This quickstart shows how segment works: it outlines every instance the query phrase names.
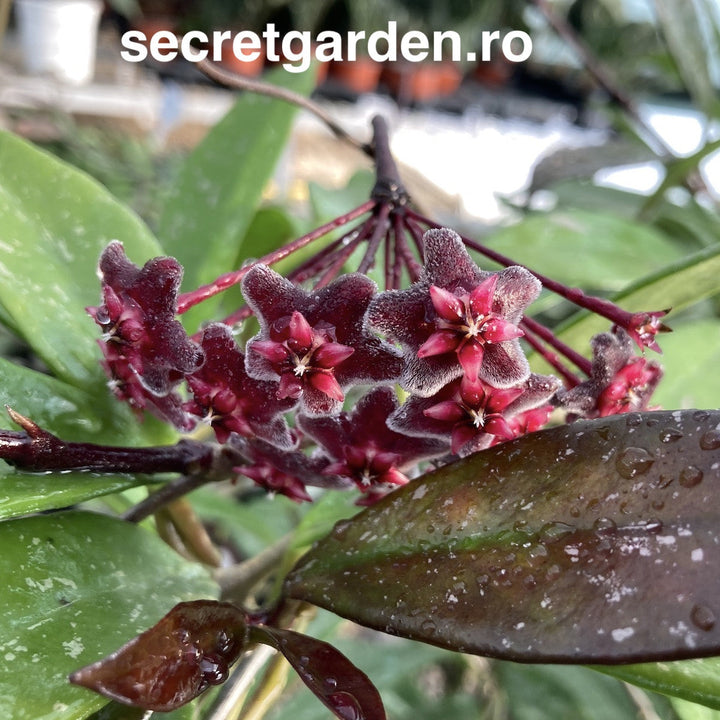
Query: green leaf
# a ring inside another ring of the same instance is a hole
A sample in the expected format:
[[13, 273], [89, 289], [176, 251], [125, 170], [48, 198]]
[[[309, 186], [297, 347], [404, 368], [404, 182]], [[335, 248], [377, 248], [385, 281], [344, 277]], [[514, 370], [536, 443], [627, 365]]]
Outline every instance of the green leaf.
[[685, 658], [720, 653], [718, 562], [719, 522], [715, 501], [720, 461], [720, 412], [678, 411], [619, 416], [554, 428], [499, 445], [425, 475], [352, 519], [337, 524], [332, 533], [304, 556], [286, 580], [286, 593], [376, 629], [460, 651], [527, 662], [610, 663]]
[[[242, 240], [239, 244], [237, 256], [233, 266], [238, 267], [250, 260], [259, 258], [275, 250], [298, 235], [296, 224], [291, 216], [283, 208], [276, 206], [267, 206], [259, 209], [253, 218]], [[223, 315], [227, 316], [245, 304], [239, 285], [226, 290], [221, 297], [221, 310]], [[284, 274], [284, 263], [279, 263], [275, 268], [280, 274]], [[296, 264], [295, 257], [288, 261]]]
[[94, 180], [11, 134], [0, 134], [0, 303], [14, 327], [57, 376], [74, 385], [83, 386], [102, 376], [96, 339], [100, 336], [97, 327], [84, 310], [86, 306], [98, 304], [101, 292], [95, 268], [102, 249], [113, 239], [123, 241], [127, 254], [140, 264], [162, 253], [154, 237], [140, 219], [120, 204]]
[[[194, 289], [233, 269], [241, 241], [260, 203], [264, 187], [272, 176], [275, 165], [286, 143], [296, 109], [288, 103], [244, 92], [229, 112], [208, 134], [187, 159], [170, 194], [160, 220], [159, 235], [165, 249], [182, 263], [186, 270], [184, 290]], [[302, 93], [309, 93], [313, 86], [312, 73], [295, 75], [281, 70], [272, 75], [269, 81]], [[202, 311], [190, 311], [186, 318], [189, 327], [209, 318], [218, 303], [214, 301], [205, 301]]]
[[672, 705], [680, 720], [720, 720], [720, 712], [713, 709], [677, 698], [673, 698]]
[[8, 468], [4, 464], [0, 469], [0, 521], [6, 519], [43, 511], [65, 508], [92, 498], [110, 494], [150, 482], [157, 482], [157, 477], [150, 480], [147, 476], [133, 475], [120, 475], [98, 476], [89, 473], [75, 472], [69, 473], [37, 474], [25, 473]]
[[637, 720], [638, 714], [636, 707], [621, 684], [586, 668], [577, 666], [565, 667], [549, 665], [524, 665], [512, 663], [499, 662], [492, 665], [498, 681], [507, 696], [509, 715], [515, 720], [554, 720], [558, 718], [577, 720]]
[[0, 525], [0, 576], [4, 579], [0, 593], [0, 652], [5, 662], [0, 681], [3, 714], [16, 720], [72, 720], [84, 718], [108, 701], [81, 688], [71, 686], [66, 679], [70, 672], [107, 654], [155, 622], [178, 602], [199, 597], [215, 597], [218, 589], [201, 566], [182, 560], [153, 534], [140, 527], [105, 516], [74, 512], [12, 520]]
[[561, 282], [591, 288], [616, 291], [649, 272], [659, 269], [679, 259], [682, 253], [674, 243], [650, 227], [611, 214], [573, 209], [532, 217], [492, 235], [487, 242], [489, 247], [538, 272]]
[[[118, 445], [143, 443], [150, 444], [171, 443], [178, 435], [166, 425], [149, 417], [141, 424], [129, 407], [112, 396], [105, 382], [101, 382], [97, 388], [89, 388], [92, 392], [69, 385], [48, 375], [25, 368], [0, 358], [0, 405], [7, 405], [33, 420], [44, 428], [68, 441], [89, 441]], [[0, 427], [13, 429], [13, 425], [9, 418], [0, 416]]]
[[594, 668], [600, 671], [647, 689], [720, 710], [720, 658], [708, 658], [674, 662], [641, 664], [612, 667], [606, 666]]
[[717, 109], [717, 98], [710, 74], [710, 69], [713, 65], [715, 57], [711, 49], [707, 45], [707, 35], [704, 31], [707, 26], [712, 23], [712, 16], [701, 12], [699, 3], [693, 0], [655, 0], [654, 4], [665, 39], [685, 85], [696, 104], [705, 112], [710, 114]]
[[666, 408], [686, 407], [714, 409], [720, 407], [720, 374], [716, 371], [720, 364], [720, 319], [704, 319], [679, 323], [673, 333], [663, 335], [660, 342], [664, 353], [658, 359], [666, 372], [653, 397], [652, 402]]

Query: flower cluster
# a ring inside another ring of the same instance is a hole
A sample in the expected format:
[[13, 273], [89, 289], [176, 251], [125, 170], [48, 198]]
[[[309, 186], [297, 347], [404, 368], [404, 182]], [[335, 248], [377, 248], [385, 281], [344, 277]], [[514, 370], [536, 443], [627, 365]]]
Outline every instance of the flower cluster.
[[[399, 273], [387, 272], [387, 289], [381, 292], [364, 272], [327, 276], [305, 289], [297, 273], [286, 278], [259, 262], [236, 274], [247, 305], [242, 314], [206, 326], [197, 336], [189, 337], [175, 315], [195, 303], [196, 296], [177, 294], [183, 270], [173, 258], [155, 258], [139, 269], [127, 259], [119, 242], [111, 243], [101, 257], [102, 305], [87, 310], [102, 329], [103, 362], [115, 394], [139, 410], [148, 409], [185, 432], [204, 422], [213, 429], [217, 442], [232, 447], [245, 460], [233, 470], [272, 492], [282, 493], [297, 501], [310, 500], [308, 486], [360, 489], [362, 505], [371, 503], [422, 470], [423, 463], [461, 457], [544, 427], [555, 409], [564, 409], [567, 419], [601, 416], [645, 408], [662, 372], [656, 364], [634, 353], [633, 342], [655, 348], [661, 313], [628, 314], [600, 299], [586, 299], [620, 323], [592, 340], [593, 360], [580, 357], [525, 313], [545, 284], [527, 268], [510, 264], [496, 273], [481, 270], [468, 252], [469, 242], [447, 228], [430, 228], [418, 246], [421, 262], [405, 259], [411, 281], [408, 287], [398, 288]], [[231, 327], [250, 313], [257, 318], [260, 331], [241, 348]], [[357, 236], [368, 241], [368, 252], [387, 227], [387, 213], [378, 213]], [[558, 369], [560, 376], [532, 373], [522, 341]], [[557, 352], [576, 367], [585, 380], [557, 361]], [[223, 289], [229, 281], [221, 280], [212, 291]]]

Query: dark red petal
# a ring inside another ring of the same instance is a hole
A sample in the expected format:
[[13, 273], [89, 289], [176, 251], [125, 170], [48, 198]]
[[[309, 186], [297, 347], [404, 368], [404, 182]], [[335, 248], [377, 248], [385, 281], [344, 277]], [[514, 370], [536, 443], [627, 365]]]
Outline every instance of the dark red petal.
[[312, 359], [312, 364], [322, 368], [328, 369], [333, 368], [341, 363], [355, 352], [355, 348], [338, 343], [329, 342], [321, 345], [314, 353]]
[[491, 414], [486, 417], [484, 428], [487, 433], [506, 440], [511, 440], [514, 436], [512, 428], [504, 417], [498, 414]]
[[498, 274], [493, 274], [481, 282], [470, 294], [469, 299], [469, 305], [474, 317], [484, 315], [488, 315], [492, 310], [493, 299], [498, 279]]
[[458, 359], [462, 367], [465, 374], [469, 379], [473, 380], [478, 377], [484, 356], [484, 348], [482, 344], [473, 339], [469, 339], [458, 351]]
[[450, 322], [456, 322], [464, 317], [465, 309], [461, 300], [452, 293], [445, 289], [435, 285], [431, 285], [429, 291], [433, 307], [440, 317]]
[[277, 342], [270, 340], [257, 340], [252, 342], [250, 346], [252, 350], [273, 363], [280, 363], [287, 359], [291, 352], [283, 345]]
[[465, 417], [465, 411], [456, 401], [443, 401], [432, 406], [424, 410], [423, 414], [428, 417], [445, 422], [456, 422]]
[[511, 403], [523, 394], [524, 387], [520, 386], [503, 389], [493, 389], [487, 401], [486, 408], [491, 412], [498, 412], [506, 408]]
[[443, 354], [456, 350], [460, 342], [460, 337], [454, 330], [441, 330], [431, 334], [427, 340], [418, 348], [417, 355], [421, 358]]
[[484, 324], [482, 330], [482, 335], [485, 340], [489, 342], [497, 343], [519, 338], [523, 336], [524, 332], [516, 325], [497, 317]]
[[308, 348], [312, 345], [314, 338], [314, 333], [312, 328], [302, 313], [293, 310], [289, 324], [289, 335], [291, 340], [299, 347], [304, 348]]
[[318, 390], [334, 400], [341, 402], [344, 400], [344, 394], [341, 387], [332, 373], [328, 372], [314, 372], [310, 371], [309, 383]]
[[410, 481], [406, 476], [395, 468], [391, 467], [376, 478], [376, 482], [401, 486], [406, 484]]
[[458, 454], [464, 445], [475, 439], [478, 434], [482, 433], [482, 431], [470, 424], [459, 423], [452, 429], [451, 440], [451, 450], [454, 454]]
[[303, 391], [303, 385], [301, 379], [293, 374], [291, 371], [281, 374], [279, 386], [277, 390], [277, 395], [278, 399], [283, 399], [287, 398], [296, 399], [302, 395]]

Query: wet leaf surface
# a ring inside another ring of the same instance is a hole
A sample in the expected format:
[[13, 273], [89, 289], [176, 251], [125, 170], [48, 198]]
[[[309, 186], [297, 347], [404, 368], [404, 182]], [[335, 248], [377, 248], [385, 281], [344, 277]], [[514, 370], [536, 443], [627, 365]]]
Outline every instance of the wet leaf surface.
[[72, 673], [69, 679], [72, 683], [86, 687], [114, 700], [149, 710], [166, 712], [173, 710], [191, 701], [210, 686], [220, 684], [226, 680], [229, 668], [237, 659], [244, 648], [247, 631], [244, 613], [232, 604], [200, 600], [178, 604], [156, 624], [107, 657]]
[[213, 597], [219, 589], [202, 566], [183, 560], [147, 529], [106, 516], [85, 512], [64, 512], [0, 522], [0, 630], [0, 657], [3, 661], [0, 679], [0, 717], [21, 720], [80, 720], [107, 703], [105, 698], [68, 683], [68, 673], [111, 652], [157, 620], [178, 602], [201, 597]]
[[103, 248], [114, 238], [123, 242], [128, 255], [140, 263], [162, 253], [153, 235], [137, 216], [119, 203], [106, 189], [83, 173], [9, 133], [0, 133], [0, 220], [3, 230], [3, 243], [0, 255], [0, 298], [4, 319], [14, 327], [57, 377], [79, 387], [98, 382], [102, 377], [96, 340], [99, 335], [84, 308], [97, 303], [100, 293], [96, 272], [97, 262]]
[[420, 478], [351, 520], [338, 523], [331, 534], [304, 556], [285, 582], [287, 595], [317, 604], [350, 619], [381, 630], [460, 651], [527, 662], [619, 663], [704, 656], [720, 653], [720, 519], [716, 500], [720, 481], [720, 412], [690, 410], [625, 415], [550, 429], [490, 449]]
[[385, 713], [380, 695], [367, 676], [336, 649], [327, 643], [290, 630], [260, 626], [251, 629], [253, 639], [272, 646], [281, 652], [311, 691], [341, 720], [385, 720]]

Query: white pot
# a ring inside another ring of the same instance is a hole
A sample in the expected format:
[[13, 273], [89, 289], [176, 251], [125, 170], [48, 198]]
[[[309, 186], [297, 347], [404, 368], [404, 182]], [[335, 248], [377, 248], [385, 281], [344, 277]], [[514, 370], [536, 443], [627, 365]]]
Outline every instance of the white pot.
[[16, 0], [15, 5], [23, 58], [27, 72], [34, 74], [49, 74], [64, 82], [78, 85], [90, 82], [94, 73], [98, 26], [102, 7], [102, 0]]

